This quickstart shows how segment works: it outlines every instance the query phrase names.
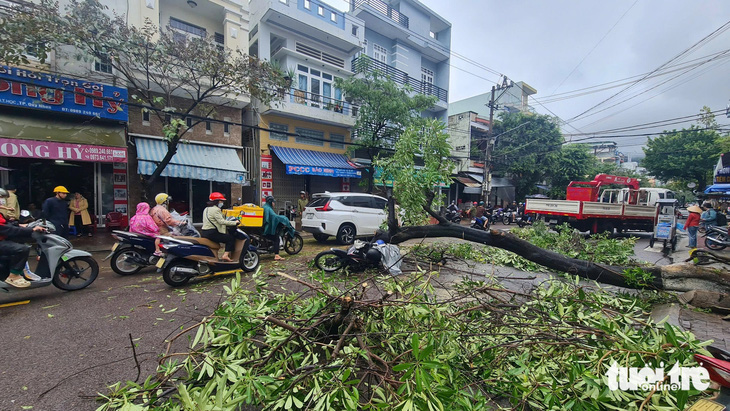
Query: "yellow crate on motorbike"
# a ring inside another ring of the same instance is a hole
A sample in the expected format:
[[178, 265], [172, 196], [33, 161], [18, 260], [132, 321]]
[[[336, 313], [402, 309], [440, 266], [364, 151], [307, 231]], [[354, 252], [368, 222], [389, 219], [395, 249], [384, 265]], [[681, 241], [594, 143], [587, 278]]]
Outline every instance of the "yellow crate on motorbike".
[[233, 207], [232, 209], [228, 209], [222, 210], [224, 217], [236, 217], [240, 220], [239, 226], [246, 227], [263, 227], [263, 221], [264, 209], [253, 204], [244, 204], [242, 205]]

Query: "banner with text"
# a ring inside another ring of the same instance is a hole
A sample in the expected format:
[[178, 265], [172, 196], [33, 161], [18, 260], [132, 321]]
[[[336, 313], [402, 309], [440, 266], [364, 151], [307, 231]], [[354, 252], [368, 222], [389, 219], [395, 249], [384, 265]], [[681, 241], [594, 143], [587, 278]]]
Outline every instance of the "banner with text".
[[127, 152], [126, 148], [63, 143], [29, 140], [0, 138], [0, 156], [42, 159], [99, 162], [114, 162], [127, 163]]

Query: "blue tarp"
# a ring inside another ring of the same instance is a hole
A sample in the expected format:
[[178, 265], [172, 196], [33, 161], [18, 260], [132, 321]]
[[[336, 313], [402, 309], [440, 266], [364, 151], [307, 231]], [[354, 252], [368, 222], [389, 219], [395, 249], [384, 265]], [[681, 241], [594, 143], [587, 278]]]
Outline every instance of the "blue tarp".
[[314, 175], [334, 177], [348, 177], [361, 178], [361, 171], [348, 161], [344, 155], [334, 153], [292, 148], [276, 146], [269, 146], [273, 152], [286, 166], [286, 174], [305, 175]]
[[730, 184], [713, 184], [705, 189], [704, 193], [707, 194], [725, 194], [730, 195]]

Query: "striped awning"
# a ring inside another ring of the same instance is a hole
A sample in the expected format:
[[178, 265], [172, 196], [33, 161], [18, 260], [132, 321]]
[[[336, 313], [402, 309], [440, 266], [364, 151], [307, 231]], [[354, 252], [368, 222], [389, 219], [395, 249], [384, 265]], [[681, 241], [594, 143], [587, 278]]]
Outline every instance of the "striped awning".
[[[196, 143], [180, 143], [177, 147], [177, 152], [162, 172], [160, 176], [183, 178], [239, 184], [245, 183], [247, 173], [235, 149]], [[165, 140], [139, 137], [135, 137], [135, 144], [137, 149], [138, 167], [138, 173], [144, 175], [151, 175], [168, 150]]]
[[348, 177], [361, 178], [362, 172], [343, 155], [334, 153], [292, 148], [277, 146], [270, 146], [272, 151], [286, 166], [286, 174], [307, 175], [314, 175], [334, 177]]

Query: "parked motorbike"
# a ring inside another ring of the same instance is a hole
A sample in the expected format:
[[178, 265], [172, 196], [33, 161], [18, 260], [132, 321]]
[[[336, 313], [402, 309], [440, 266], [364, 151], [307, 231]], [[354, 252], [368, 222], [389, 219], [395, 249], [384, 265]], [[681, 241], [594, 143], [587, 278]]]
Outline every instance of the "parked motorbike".
[[534, 221], [534, 216], [531, 214], [527, 215], [523, 215], [517, 216], [515, 220], [517, 224], [520, 228], [522, 228], [528, 225], [532, 225]]
[[[280, 224], [278, 232], [280, 247], [284, 249], [288, 254], [293, 255], [297, 254], [303, 249], [303, 239], [299, 233], [289, 224], [289, 227], [284, 227], [284, 225]], [[255, 232], [252, 230], [247, 230], [251, 238], [251, 244], [256, 248], [258, 253], [261, 254], [273, 253], [275, 250], [271, 240], [262, 234]]]
[[117, 241], [112, 247], [111, 253], [105, 257], [103, 262], [111, 258], [110, 265], [113, 271], [120, 275], [131, 275], [139, 272], [142, 268], [155, 265], [160, 257], [154, 256], [155, 248], [155, 238], [147, 235], [123, 231], [113, 230], [112, 235]]
[[320, 252], [314, 259], [315, 266], [319, 269], [329, 273], [342, 269], [353, 271], [362, 271], [369, 268], [374, 268], [379, 266], [382, 259], [382, 254], [372, 245], [376, 244], [385, 244], [381, 239], [374, 242], [365, 242], [357, 239], [352, 246], [347, 251], [340, 249], [333, 248], [327, 251]]
[[730, 235], [727, 228], [723, 227], [715, 226], [709, 226], [705, 234], [704, 233], [705, 240], [704, 240], [706, 247], [712, 250], [720, 250], [724, 249], [728, 246], [730, 246]]
[[231, 255], [232, 261], [220, 261], [217, 254], [222, 245], [205, 238], [180, 238], [160, 236], [163, 242], [159, 247], [167, 254], [156, 262], [156, 267], [163, 269], [163, 280], [169, 285], [175, 287], [184, 285], [192, 278], [196, 277], [205, 278], [238, 272], [242, 270], [246, 272], [254, 271], [259, 266], [259, 257], [256, 247], [251, 244], [251, 239], [242, 229], [232, 228], [232, 233], [235, 239], [235, 247]]
[[[71, 243], [67, 239], [51, 233], [56, 230], [52, 223], [42, 220], [37, 220], [28, 224], [28, 228], [39, 226], [45, 228], [48, 232], [32, 232], [31, 237], [38, 246], [40, 259], [35, 273], [43, 279], [36, 281], [31, 281], [30, 287], [24, 288], [16, 288], [0, 280], [0, 291], [11, 292], [22, 291], [52, 285], [62, 290], [71, 291], [83, 289], [95, 281], [100, 270], [97, 263], [88, 252], [74, 249]], [[10, 270], [10, 262], [8, 257], [0, 257], [0, 278], [6, 279]]]
[[701, 399], [691, 406], [687, 411], [704, 411], [708, 410], [721, 411], [730, 409], [730, 353], [720, 348], [712, 346], [705, 348], [709, 351], [712, 357], [699, 354], [694, 355], [695, 360], [704, 368], [708, 371], [711, 382], [719, 386], [719, 392], [713, 399]]

